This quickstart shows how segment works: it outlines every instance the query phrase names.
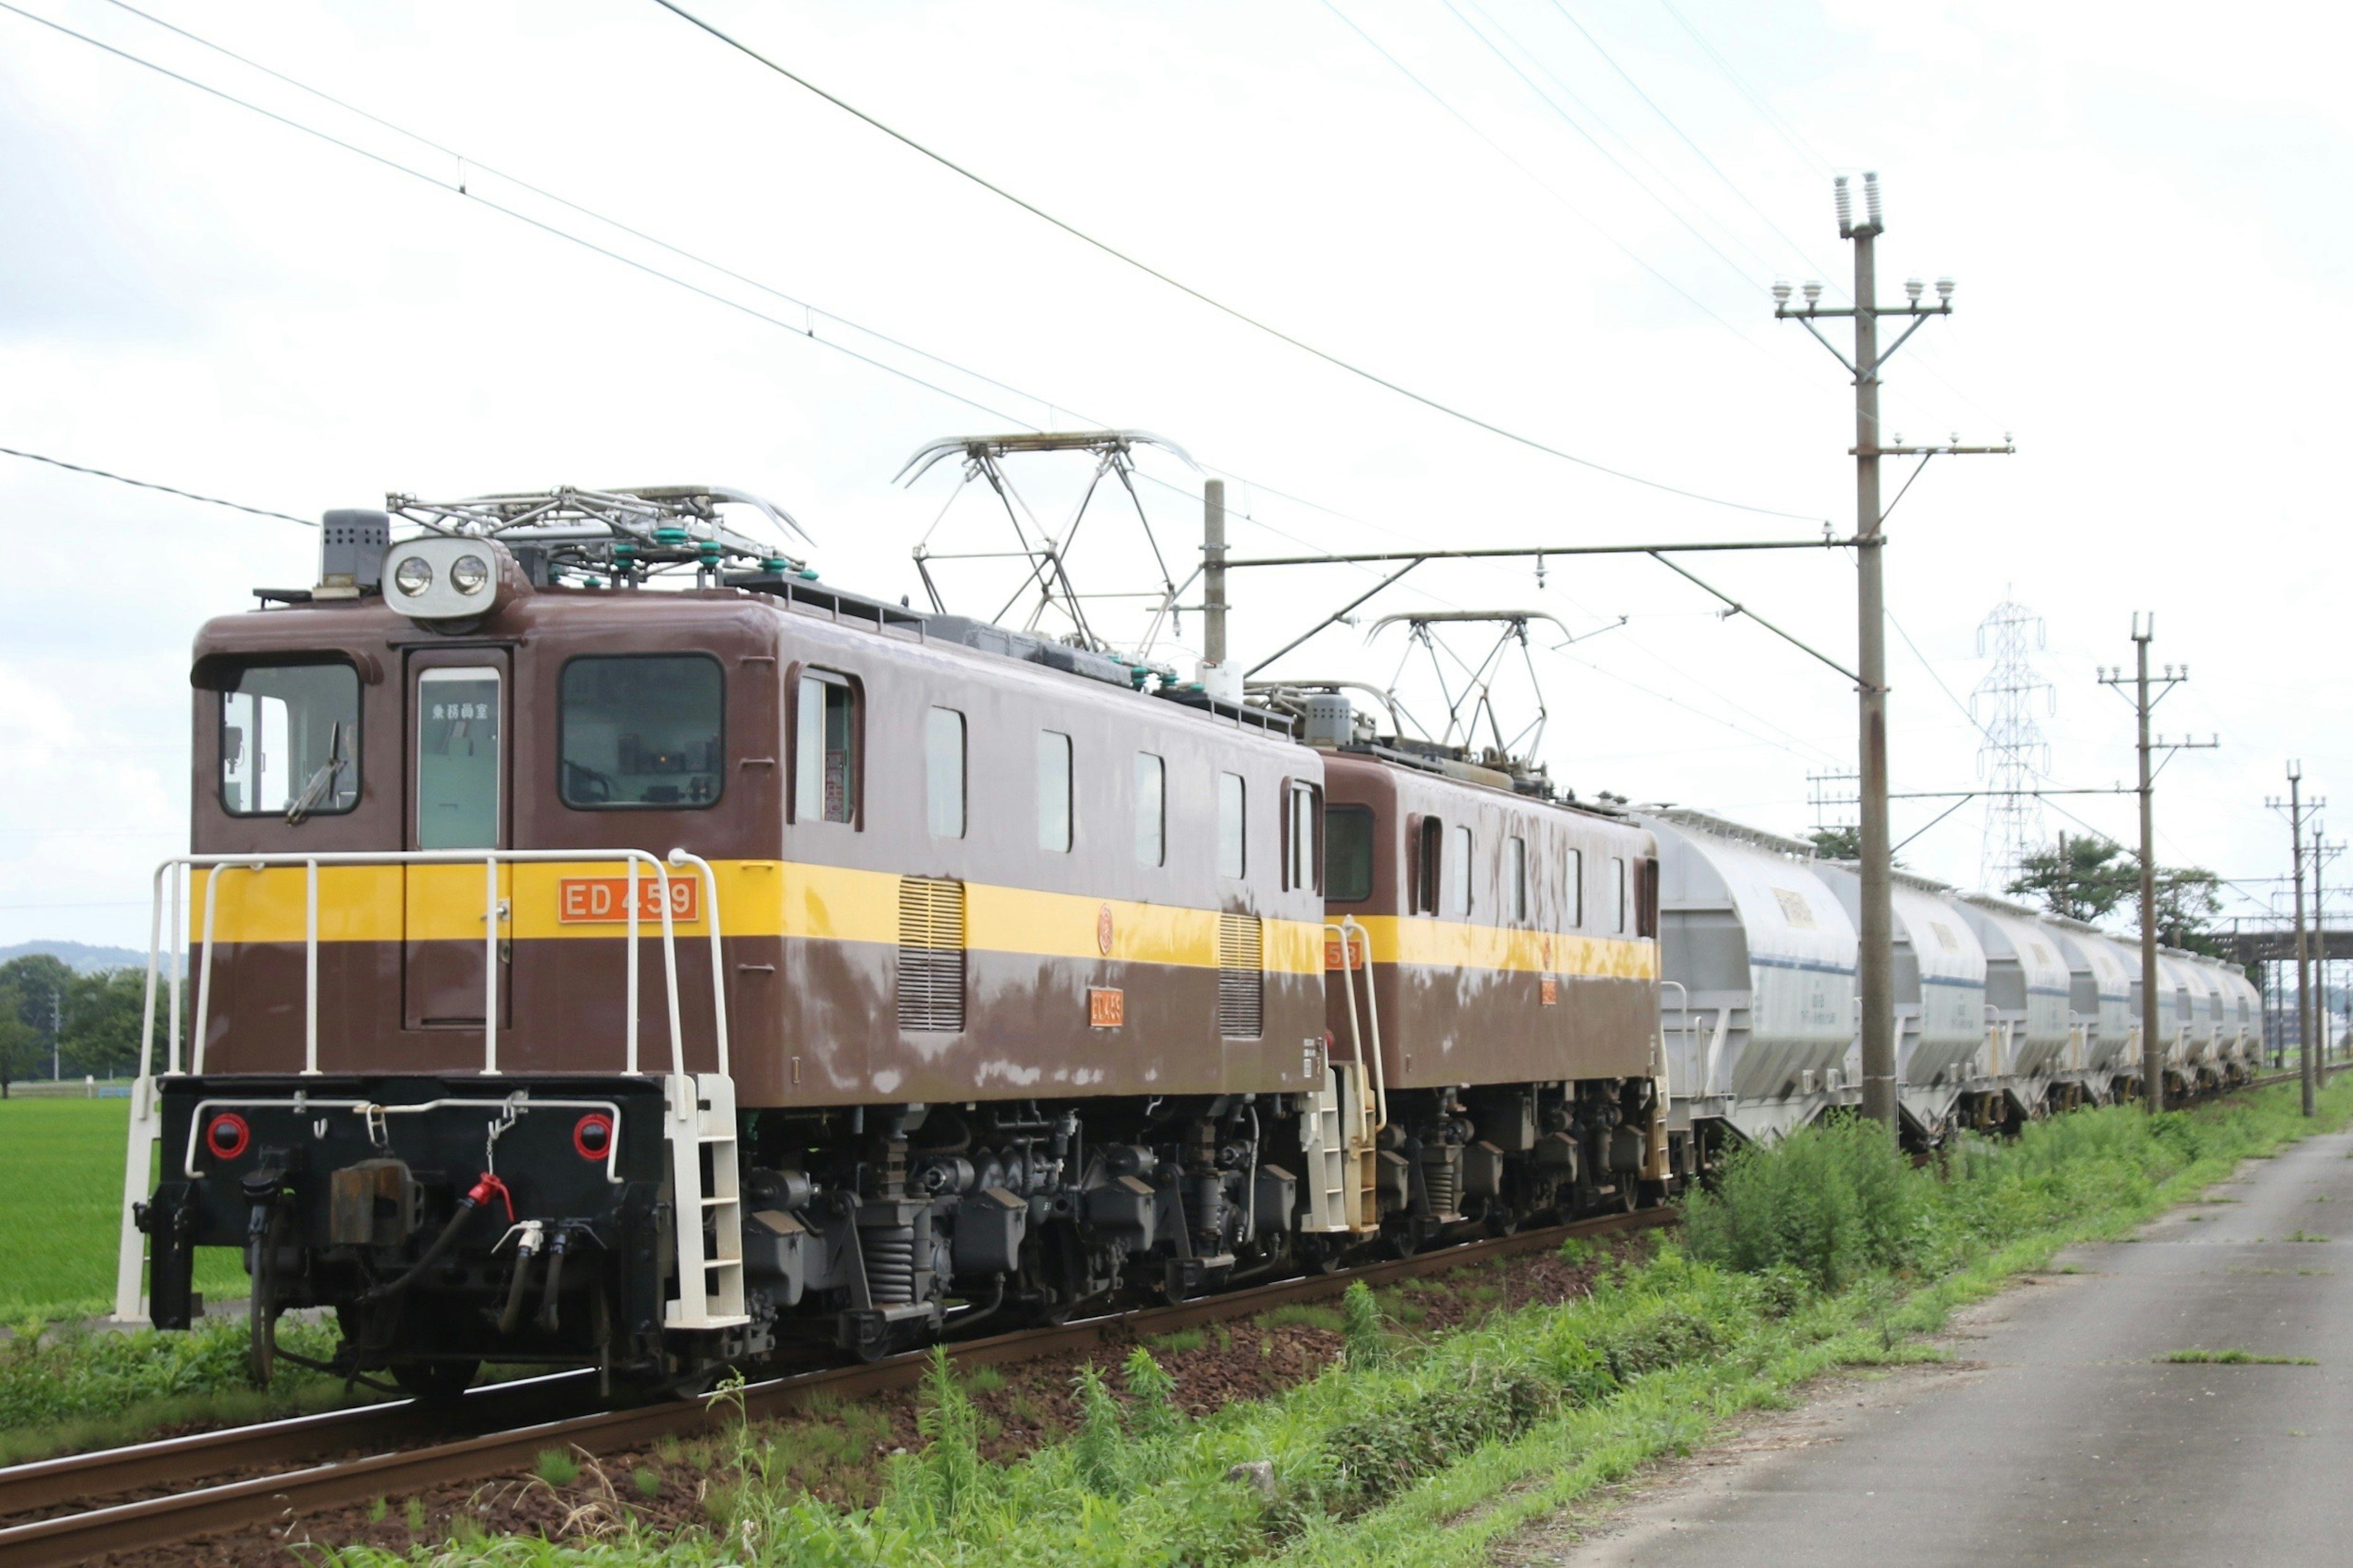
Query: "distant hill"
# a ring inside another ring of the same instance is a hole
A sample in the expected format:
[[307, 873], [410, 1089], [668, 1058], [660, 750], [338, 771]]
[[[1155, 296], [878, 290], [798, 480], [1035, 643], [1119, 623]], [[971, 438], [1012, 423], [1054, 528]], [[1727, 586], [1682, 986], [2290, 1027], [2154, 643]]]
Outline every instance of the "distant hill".
[[87, 973], [103, 970], [130, 967], [144, 970], [148, 955], [144, 951], [113, 946], [97, 946], [72, 942], [35, 941], [0, 948], [0, 964], [25, 956], [40, 955], [54, 956], [79, 973]]

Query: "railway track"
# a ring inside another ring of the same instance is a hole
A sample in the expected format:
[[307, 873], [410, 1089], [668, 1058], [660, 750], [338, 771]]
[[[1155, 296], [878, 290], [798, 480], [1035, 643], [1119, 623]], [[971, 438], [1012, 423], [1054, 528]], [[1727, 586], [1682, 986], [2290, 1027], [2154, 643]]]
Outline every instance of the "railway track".
[[[48, 1568], [109, 1553], [153, 1548], [223, 1531], [298, 1520], [341, 1507], [526, 1468], [544, 1448], [575, 1444], [594, 1454], [625, 1450], [661, 1437], [713, 1432], [735, 1415], [710, 1398], [545, 1417], [544, 1401], [585, 1398], [585, 1373], [475, 1390], [454, 1415], [437, 1416], [406, 1402], [158, 1441], [0, 1469], [0, 1568]], [[1673, 1209], [1655, 1208], [1449, 1247], [1339, 1273], [1282, 1280], [1194, 1300], [951, 1344], [951, 1359], [964, 1368], [1025, 1361], [1255, 1314], [1279, 1305], [1336, 1296], [1357, 1279], [1373, 1285], [1546, 1249], [1570, 1237], [1642, 1229], [1672, 1223]], [[856, 1396], [912, 1385], [923, 1376], [929, 1352], [916, 1351], [868, 1364], [830, 1368], [750, 1385], [742, 1391], [744, 1411], [754, 1419], [779, 1416], [817, 1395]], [[157, 1487], [175, 1489], [164, 1495], [109, 1501]], [[452, 1425], [494, 1429], [447, 1439]], [[235, 1474], [261, 1466], [280, 1467], [259, 1477]]]

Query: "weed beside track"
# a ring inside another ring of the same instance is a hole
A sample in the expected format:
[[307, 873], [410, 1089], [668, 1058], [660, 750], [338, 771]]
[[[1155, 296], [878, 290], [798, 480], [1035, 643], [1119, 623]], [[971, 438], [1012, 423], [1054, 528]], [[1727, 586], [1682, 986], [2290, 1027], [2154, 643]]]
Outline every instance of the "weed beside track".
[[1448, 1280], [1445, 1290], [1351, 1291], [1334, 1328], [1298, 1322], [1271, 1332], [1327, 1335], [1327, 1362], [1300, 1384], [1205, 1409], [1186, 1395], [1185, 1358], [1208, 1352], [1219, 1329], [1187, 1343], [1137, 1346], [1119, 1367], [1082, 1370], [1067, 1391], [1019, 1390], [1058, 1412], [1028, 1447], [1008, 1446], [994, 1405], [1021, 1387], [1019, 1368], [996, 1388], [936, 1365], [913, 1406], [913, 1438], [895, 1418], [870, 1484], [835, 1493], [807, 1463], [815, 1435], [743, 1423], [691, 1489], [672, 1484], [682, 1470], [614, 1460], [558, 1488], [541, 1477], [546, 1534], [485, 1536], [480, 1511], [461, 1511], [448, 1539], [399, 1552], [359, 1545], [321, 1554], [338, 1568], [431, 1563], [821, 1563], [1158, 1564], [1277, 1557], [1300, 1563], [1446, 1565], [1483, 1560], [1497, 1538], [1664, 1453], [1687, 1450], [1737, 1411], [1787, 1401], [1795, 1385], [1833, 1368], [1932, 1356], [1916, 1337], [2071, 1241], [2116, 1235], [2228, 1173], [2233, 1164], [2353, 1114], [2353, 1083], [2329, 1089], [2317, 1124], [2298, 1118], [2291, 1088], [2151, 1120], [2129, 1109], [2090, 1111], [2031, 1127], [2014, 1144], [1964, 1144], [1936, 1167], [1914, 1168], [1864, 1133], [1822, 1128], [1736, 1162], [1717, 1194], [1694, 1203], [1684, 1242], [1546, 1262], [1586, 1269], [1594, 1288], [1546, 1300], [1475, 1297], [1490, 1279]]

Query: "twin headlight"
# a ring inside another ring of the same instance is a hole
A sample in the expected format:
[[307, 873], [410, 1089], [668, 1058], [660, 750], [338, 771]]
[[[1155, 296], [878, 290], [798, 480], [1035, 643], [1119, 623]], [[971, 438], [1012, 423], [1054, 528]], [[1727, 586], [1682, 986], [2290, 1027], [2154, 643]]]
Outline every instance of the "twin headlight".
[[[469, 553], [460, 555], [448, 564], [448, 582], [460, 595], [478, 595], [491, 583], [492, 572], [489, 563], [480, 554]], [[436, 577], [433, 563], [420, 555], [410, 555], [400, 563], [394, 574], [396, 588], [406, 597], [417, 598], [430, 592]]]
[[456, 537], [430, 537], [408, 541], [391, 549], [386, 559], [387, 602], [404, 614], [421, 620], [444, 620], [476, 617], [492, 610], [500, 596], [499, 547], [491, 542]]

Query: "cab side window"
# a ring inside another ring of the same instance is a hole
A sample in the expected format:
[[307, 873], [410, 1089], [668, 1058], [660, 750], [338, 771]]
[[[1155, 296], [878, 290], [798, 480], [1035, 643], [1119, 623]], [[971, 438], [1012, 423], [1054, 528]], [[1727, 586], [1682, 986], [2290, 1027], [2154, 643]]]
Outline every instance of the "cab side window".
[[1439, 913], [1443, 853], [1444, 832], [1441, 819], [1430, 815], [1420, 819], [1416, 855], [1415, 878], [1411, 912], [1419, 914]]
[[965, 793], [965, 725], [963, 712], [937, 706], [927, 709], [925, 718], [926, 823], [933, 837], [959, 839], [965, 836], [966, 821]]
[[858, 695], [846, 677], [829, 670], [804, 669], [798, 682], [795, 763], [795, 821], [854, 824], [858, 801]]
[[1050, 852], [1066, 853], [1072, 847], [1072, 743], [1069, 734], [1041, 730], [1037, 742], [1038, 792], [1037, 795], [1039, 847]]
[[1220, 772], [1218, 776], [1218, 871], [1220, 876], [1238, 879], [1246, 874], [1246, 783], [1240, 774]]
[[584, 810], [655, 807], [701, 809], [715, 804], [723, 789], [723, 677], [718, 662], [704, 655], [581, 657], [566, 662], [560, 678], [559, 792], [565, 805]]
[[1293, 781], [1287, 787], [1287, 807], [1283, 826], [1285, 871], [1282, 884], [1287, 890], [1321, 890], [1323, 877], [1318, 833], [1323, 817], [1320, 788], [1311, 784]]
[[283, 815], [290, 824], [310, 816], [343, 814], [357, 806], [360, 791], [359, 742], [360, 684], [355, 668], [346, 662], [249, 666], [234, 672], [219, 689], [219, 799], [230, 816]]
[[1473, 842], [1472, 833], [1470, 826], [1462, 825], [1454, 828], [1444, 881], [1446, 898], [1444, 913], [1458, 918], [1465, 917], [1470, 913], [1472, 898], [1471, 868]]

